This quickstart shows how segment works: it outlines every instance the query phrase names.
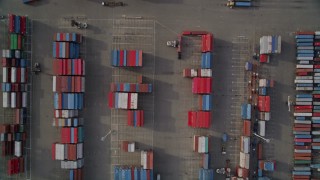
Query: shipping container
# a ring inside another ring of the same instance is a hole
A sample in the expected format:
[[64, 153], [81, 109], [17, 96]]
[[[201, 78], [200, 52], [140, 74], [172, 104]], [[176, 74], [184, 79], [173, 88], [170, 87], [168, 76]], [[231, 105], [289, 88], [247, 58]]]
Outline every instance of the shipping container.
[[82, 36], [81, 34], [73, 33], [55, 33], [53, 39], [55, 40], [53, 41], [60, 42], [69, 42], [82, 43]]
[[112, 50], [111, 57], [111, 65], [115, 67], [142, 67], [143, 63], [143, 51], [141, 50]]
[[200, 78], [196, 77], [198, 78], [193, 78], [192, 81], [192, 93], [199, 94], [208, 94], [212, 93], [212, 78]]

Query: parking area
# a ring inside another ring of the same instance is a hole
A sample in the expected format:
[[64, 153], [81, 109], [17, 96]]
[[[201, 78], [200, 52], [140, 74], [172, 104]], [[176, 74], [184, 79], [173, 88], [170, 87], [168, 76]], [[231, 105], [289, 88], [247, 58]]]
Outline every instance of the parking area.
[[[10, 12], [18, 14], [27, 14], [33, 19], [32, 52], [33, 61], [40, 62], [43, 71], [41, 75], [33, 76], [32, 95], [31, 146], [30, 175], [13, 176], [11, 179], [48, 179], [67, 179], [67, 171], [60, 170], [60, 163], [51, 160], [51, 144], [59, 139], [59, 130], [51, 126], [53, 108], [52, 87], [52, 35], [56, 32], [79, 32], [85, 36], [85, 41], [81, 45], [81, 55], [86, 61], [86, 107], [82, 113], [85, 120], [85, 179], [107, 179], [112, 176], [112, 166], [120, 164], [132, 165], [140, 163], [140, 154], [136, 153], [131, 154], [120, 152], [120, 140], [132, 140], [137, 141], [140, 149], [154, 148], [154, 173], [160, 173], [163, 179], [196, 179], [201, 157], [192, 151], [192, 136], [195, 134], [212, 136], [211, 151], [211, 168], [224, 167], [226, 158], [231, 160], [231, 167], [237, 166], [239, 159], [239, 142], [235, 140], [228, 143], [226, 156], [221, 155], [221, 134], [226, 131], [231, 137], [240, 135], [239, 123], [241, 119], [240, 114], [240, 104], [246, 100], [246, 78], [244, 70], [244, 62], [250, 59], [259, 42], [260, 36], [274, 34], [282, 36], [282, 53], [272, 57], [270, 64], [262, 65], [260, 73], [276, 81], [271, 93], [271, 121], [267, 123], [266, 137], [272, 141], [264, 146], [264, 155], [266, 159], [274, 159], [277, 163], [276, 171], [267, 175], [273, 179], [290, 179], [292, 163], [292, 117], [285, 104], [288, 95], [294, 95], [293, 85], [295, 62], [294, 32], [298, 30], [320, 30], [319, 26], [315, 24], [319, 15], [320, 4], [317, 0], [285, 2], [280, 0], [258, 1], [257, 6], [251, 9], [229, 9], [224, 6], [225, 0], [208, 1], [176, 0], [169, 1], [139, 0], [127, 1], [128, 6], [119, 8], [110, 8], [102, 7], [99, 2], [91, 0], [73, 0], [62, 2], [58, 0], [40, 1], [35, 6], [25, 6], [19, 1], [0, 1], [0, 14], [6, 14]], [[196, 49], [200, 39], [194, 38], [186, 40], [189, 45], [185, 50], [182, 60], [178, 60], [176, 50], [165, 46], [167, 40], [177, 39], [177, 34], [189, 29], [210, 31], [214, 34], [213, 93], [213, 111], [212, 126], [209, 130], [192, 129], [187, 126], [187, 111], [197, 107], [197, 97], [191, 93], [191, 80], [182, 77], [182, 69], [188, 67], [196, 67], [200, 60]], [[154, 92], [142, 96], [139, 106], [146, 111], [144, 128], [127, 127], [126, 122], [126, 112], [118, 110], [110, 110], [107, 106], [107, 95], [111, 82], [136, 82], [136, 75], [142, 73], [146, 78], [146, 82], [154, 84]], [[146, 63], [143, 68], [134, 70], [128, 69], [112, 68], [110, 64], [111, 49], [138, 48], [146, 52]], [[70, 27], [70, 19], [88, 22], [89, 27], [86, 31]], [[12, 118], [12, 112], [0, 110], [0, 122], [4, 122]], [[0, 24], [1, 34], [3, 34], [4, 25]], [[112, 130], [105, 140], [100, 138], [108, 134]], [[224, 176], [214, 175], [220, 180]], [[0, 157], [0, 165], [4, 159]], [[4, 179], [10, 179], [7, 175]], [[0, 171], [3, 172], [1, 164]]]

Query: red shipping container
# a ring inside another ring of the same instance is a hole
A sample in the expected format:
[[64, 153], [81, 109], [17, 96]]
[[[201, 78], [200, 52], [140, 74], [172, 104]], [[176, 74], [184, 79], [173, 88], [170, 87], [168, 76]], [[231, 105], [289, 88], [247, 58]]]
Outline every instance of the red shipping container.
[[314, 93], [313, 98], [320, 98], [320, 94], [315, 94]]
[[205, 34], [207, 35], [202, 35], [202, 52], [209, 52], [213, 50], [213, 35], [211, 34]]
[[314, 69], [320, 69], [320, 65], [314, 65]]
[[7, 15], [9, 16], [9, 32], [12, 32], [10, 33], [14, 32], [14, 27], [15, 29], [14, 25], [15, 27], [15, 15], [11, 14]]
[[72, 72], [72, 60], [71, 59], [67, 59], [67, 74], [69, 75], [73, 75]]
[[312, 116], [319, 117], [320, 117], [320, 113], [316, 113], [316, 112], [312, 114]]
[[307, 76], [308, 74], [308, 72], [297, 72], [297, 74], [296, 72], [297, 76]]
[[21, 16], [20, 23], [20, 31], [22, 35], [25, 35], [26, 33], [26, 17], [25, 16]]
[[119, 61], [120, 66], [124, 66], [124, 50], [120, 50], [120, 54]]
[[315, 34], [314, 31], [299, 31], [295, 33], [298, 35], [314, 35]]
[[251, 122], [247, 120], [244, 120], [243, 123], [243, 135], [246, 136], [250, 136], [251, 134]]
[[311, 139], [300, 139], [294, 138], [294, 142], [311, 142], [313, 140]]
[[109, 108], [113, 108], [114, 106], [114, 93], [110, 92], [108, 95], [108, 104]]
[[61, 143], [66, 144], [66, 143], [70, 143], [71, 141], [71, 128], [61, 128]]
[[320, 46], [320, 42], [316, 42], [315, 41], [314, 46]]
[[316, 128], [320, 128], [320, 124], [312, 124], [312, 127]]
[[295, 106], [295, 110], [309, 109], [312, 109], [314, 107], [311, 105], [309, 106]]

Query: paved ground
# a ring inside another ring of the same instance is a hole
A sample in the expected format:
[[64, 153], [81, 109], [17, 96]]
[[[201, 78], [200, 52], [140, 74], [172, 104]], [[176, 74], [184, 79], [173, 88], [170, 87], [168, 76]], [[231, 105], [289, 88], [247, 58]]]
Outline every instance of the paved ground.
[[[83, 32], [87, 38], [83, 48], [87, 51], [83, 54], [87, 61], [87, 77], [86, 108], [83, 113], [86, 120], [85, 173], [86, 179], [109, 179], [111, 158], [110, 145], [110, 137], [103, 142], [99, 139], [109, 131], [111, 122], [111, 113], [107, 106], [106, 96], [111, 78], [112, 73], [109, 61], [112, 39], [112, 18], [119, 18], [123, 15], [132, 16], [141, 16], [155, 21], [155, 55], [156, 59], [154, 105], [155, 111], [153, 141], [155, 153], [155, 171], [161, 173], [164, 179], [194, 179], [197, 168], [199, 157], [191, 152], [192, 134], [209, 134], [213, 137], [212, 146], [212, 168], [223, 167], [225, 158], [220, 155], [220, 138], [222, 133], [230, 130], [230, 124], [233, 120], [233, 112], [239, 112], [233, 106], [236, 102], [233, 82], [235, 77], [231, 74], [238, 70], [231, 66], [237, 64], [232, 58], [233, 40], [239, 35], [247, 37], [251, 51], [257, 45], [259, 36], [269, 34], [280, 34], [283, 39], [283, 53], [274, 57], [270, 65], [264, 65], [265, 69], [270, 72], [270, 76], [276, 80], [276, 85], [272, 93], [272, 120], [267, 125], [267, 137], [272, 138], [272, 142], [265, 146], [265, 158], [277, 160], [277, 171], [269, 175], [275, 179], [288, 179], [290, 174], [290, 168], [292, 152], [288, 147], [292, 147], [291, 132], [292, 121], [285, 105], [286, 97], [293, 94], [294, 42], [292, 31], [301, 30], [313, 30], [320, 29], [318, 22], [320, 2], [316, 0], [302, 1], [286, 1], [280, 0], [256, 1], [257, 7], [250, 9], [229, 9], [224, 6], [225, 0], [201, 0], [197, 1], [189, 0], [139, 0], [125, 1], [129, 5], [122, 8], [110, 8], [102, 7], [99, 1], [91, 0], [71, 0], [67, 1], [53, 0], [40, 0], [33, 6], [24, 5], [18, 0], [0, 1], [0, 13], [5, 14], [9, 12], [28, 15], [34, 20], [33, 47], [33, 59], [41, 63], [45, 73], [34, 77], [32, 136], [32, 178], [41, 180], [46, 179], [66, 179], [65, 173], [59, 169], [59, 164], [50, 159], [50, 144], [58, 139], [58, 130], [51, 126], [52, 111], [51, 72], [51, 64], [52, 58], [51, 51], [52, 33], [59, 31], [72, 31], [62, 18], [66, 16], [81, 17], [85, 16], [89, 25], [89, 29]], [[189, 129], [186, 124], [187, 112], [194, 100], [191, 94], [191, 81], [181, 77], [182, 68], [188, 65], [183, 61], [176, 60], [176, 51], [165, 47], [166, 40], [174, 39], [178, 33], [186, 29], [195, 29], [211, 31], [215, 36], [214, 65], [214, 110], [213, 125], [210, 131], [198, 131]]]

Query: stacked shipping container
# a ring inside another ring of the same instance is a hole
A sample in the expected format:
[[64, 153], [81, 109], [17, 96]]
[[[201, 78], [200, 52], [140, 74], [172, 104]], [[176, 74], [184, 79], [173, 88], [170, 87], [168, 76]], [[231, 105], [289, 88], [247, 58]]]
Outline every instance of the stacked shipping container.
[[154, 178], [153, 170], [151, 169], [143, 169], [140, 167], [125, 167], [116, 166], [114, 169], [114, 180], [128, 180], [132, 179], [137, 180], [153, 180]]
[[69, 176], [70, 180], [79, 180], [83, 179], [82, 169], [84, 165], [83, 148], [84, 136], [83, 123], [84, 125], [83, 118], [79, 118], [79, 110], [84, 109], [85, 76], [85, 63], [83, 59], [79, 59], [80, 55], [80, 44], [82, 41], [82, 35], [74, 33], [54, 33], [53, 53], [53, 57], [57, 59], [53, 59], [53, 82], [54, 102], [54, 117], [52, 123], [53, 126], [57, 127], [61, 127], [60, 136], [60, 143], [52, 143], [52, 160], [61, 160], [61, 169], [70, 169]]
[[270, 61], [270, 54], [277, 54], [281, 53], [281, 36], [274, 35], [272, 36], [264, 36], [260, 38], [260, 62], [263, 63], [269, 63]]
[[25, 126], [27, 122], [27, 111], [29, 95], [28, 92], [29, 88], [28, 84], [29, 80], [28, 76], [30, 63], [25, 54], [24, 50], [25, 46], [24, 42], [26, 38], [27, 31], [28, 17], [9, 14], [8, 19], [9, 30], [8, 37], [8, 49], [3, 49], [1, 62], [2, 66], [2, 81], [1, 88], [2, 90], [3, 108], [13, 108], [14, 116], [13, 121], [8, 124], [0, 124], [0, 140], [2, 145], [1, 152], [1, 156], [14, 156], [18, 158], [11, 158], [7, 161], [7, 174], [11, 175], [25, 172], [24, 171], [25, 163], [24, 154], [27, 135], [25, 130]]
[[296, 86], [296, 91], [304, 91], [304, 95], [300, 93], [296, 95], [296, 100], [294, 110], [294, 115], [295, 117], [293, 130], [295, 146], [294, 147], [294, 165], [292, 173], [293, 179], [310, 179], [312, 175], [312, 168], [318, 169], [320, 166], [313, 158], [312, 153], [317, 152], [320, 146], [319, 133], [320, 113], [319, 109], [320, 88], [318, 87], [320, 83], [320, 69], [319, 65], [320, 60], [319, 56], [320, 52], [320, 31], [315, 32], [297, 32], [296, 39], [296, 43], [297, 53], [296, 58], [297, 62], [296, 69], [296, 77], [294, 82]]
[[111, 59], [112, 61], [112, 66], [117, 67], [142, 67], [143, 54], [142, 50], [113, 50]]
[[208, 153], [209, 151], [209, 137], [203, 136], [194, 135], [193, 138], [193, 150], [194, 152], [203, 153]]

